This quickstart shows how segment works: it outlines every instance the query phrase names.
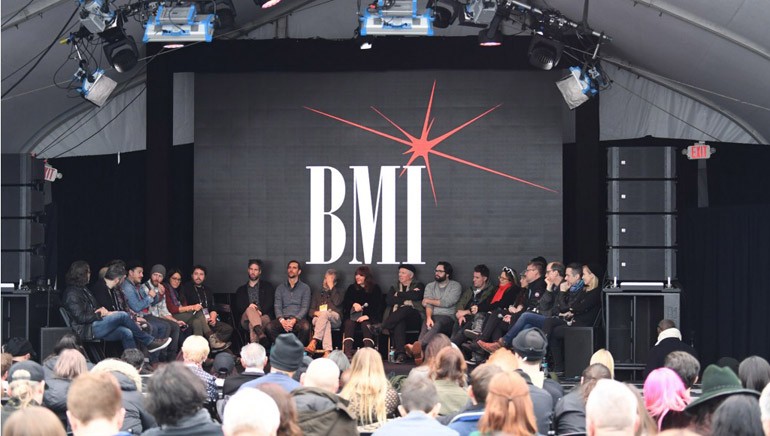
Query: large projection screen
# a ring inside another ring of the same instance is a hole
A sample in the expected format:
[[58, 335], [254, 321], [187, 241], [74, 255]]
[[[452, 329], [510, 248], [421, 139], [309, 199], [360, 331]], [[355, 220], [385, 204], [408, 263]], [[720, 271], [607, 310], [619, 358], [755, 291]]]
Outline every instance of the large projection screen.
[[541, 255], [549, 259], [562, 258], [562, 100], [554, 84], [556, 73], [528, 71], [418, 71], [303, 73], [195, 74], [194, 262], [208, 266], [208, 283], [217, 292], [231, 292], [246, 280], [246, 262], [251, 257], [265, 260], [264, 276], [275, 283], [285, 279], [285, 264], [293, 258], [303, 262], [302, 280], [317, 289], [327, 268], [338, 269], [343, 283], [351, 283], [356, 266], [368, 263], [384, 290], [395, 281], [398, 262], [414, 263], [421, 281], [432, 281], [435, 262], [447, 259], [455, 268], [455, 279], [468, 287], [475, 264], [485, 263], [495, 274], [503, 265], [521, 270], [530, 258]]

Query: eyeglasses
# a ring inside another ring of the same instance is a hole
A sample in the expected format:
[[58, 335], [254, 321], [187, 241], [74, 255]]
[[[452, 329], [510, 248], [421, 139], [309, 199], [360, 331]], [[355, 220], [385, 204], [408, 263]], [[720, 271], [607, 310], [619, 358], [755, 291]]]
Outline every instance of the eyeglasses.
[[527, 267], [526, 272], [532, 272], [537, 270], [534, 268], [528, 268]]
[[446, 271], [442, 270], [435, 269], [434, 272], [437, 273], [446, 273], [444, 272]]
[[181, 281], [181, 278], [174, 277], [170, 277], [169, 280], [172, 281]]

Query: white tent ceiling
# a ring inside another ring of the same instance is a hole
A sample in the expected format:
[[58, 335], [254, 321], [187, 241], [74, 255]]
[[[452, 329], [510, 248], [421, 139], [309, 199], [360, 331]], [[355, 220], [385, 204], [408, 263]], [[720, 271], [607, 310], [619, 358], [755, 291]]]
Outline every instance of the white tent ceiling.
[[[601, 140], [620, 139], [647, 135], [729, 142], [770, 144], [770, 37], [770, 10], [765, 0], [751, 0], [726, 2], [631, 0], [591, 0], [588, 15], [589, 26], [611, 36], [614, 40], [601, 48], [605, 67], [615, 84], [601, 95]], [[55, 86], [54, 82], [68, 82], [76, 68], [76, 61], [68, 60], [71, 47], [55, 43], [47, 54], [20, 84], [2, 99], [2, 153], [42, 151], [48, 144], [55, 144], [42, 156], [55, 156], [82, 142], [115, 118], [107, 127], [68, 155], [113, 153], [144, 148], [144, 97], [139, 86], [130, 86], [97, 114], [89, 104]], [[357, 3], [350, 0], [285, 0], [273, 9], [261, 10], [248, 0], [235, 0], [237, 11], [235, 37], [261, 39], [277, 37], [343, 39], [352, 38], [357, 24]], [[73, 0], [2, 0], [2, 90], [4, 94], [25, 73], [57, 35], [76, 7]], [[574, 21], [581, 21], [584, 1], [572, 0], [534, 0], [537, 7], [557, 9]], [[447, 29], [436, 29], [439, 36], [462, 36], [475, 34], [479, 30], [455, 25]], [[145, 78], [135, 70], [124, 73], [108, 71], [108, 75], [122, 83], [130, 79], [140, 84]], [[127, 26], [137, 40], [141, 41], [142, 27], [131, 21]], [[120, 110], [135, 99], [129, 108], [119, 115]]]

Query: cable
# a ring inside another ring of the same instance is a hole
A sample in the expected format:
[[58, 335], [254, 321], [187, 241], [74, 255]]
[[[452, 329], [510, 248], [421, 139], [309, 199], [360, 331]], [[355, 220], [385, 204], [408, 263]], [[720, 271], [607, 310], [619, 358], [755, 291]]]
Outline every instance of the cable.
[[3, 23], [5, 23], [12, 20], [13, 19], [20, 13], [33, 3], [34, 0], [29, 0], [24, 6], [19, 9], [9, 18], [4, 18], [2, 19]]
[[76, 8], [71, 15], [52, 42], [49, 45], [43, 53], [37, 60], [34, 64], [24, 75], [0, 96], [0, 98], [4, 97], [23, 81], [39, 64], [53, 46], [57, 43], [67, 27], [79, 9]]

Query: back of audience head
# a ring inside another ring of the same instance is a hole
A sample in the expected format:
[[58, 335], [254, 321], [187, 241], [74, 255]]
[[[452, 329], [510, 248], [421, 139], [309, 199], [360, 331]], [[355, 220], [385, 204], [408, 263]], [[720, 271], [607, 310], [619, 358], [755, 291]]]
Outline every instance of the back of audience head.
[[612, 379], [612, 375], [609, 369], [603, 363], [594, 363], [590, 365], [582, 372], [580, 389], [583, 396], [583, 402], [586, 402], [591, 392], [594, 388], [597, 382], [602, 379]]
[[33, 406], [18, 411], [14, 413], [3, 423], [2, 434], [8, 436], [65, 436], [66, 432], [60, 419], [51, 411], [45, 407]]
[[183, 418], [196, 414], [204, 405], [208, 398], [206, 389], [201, 379], [182, 363], [178, 362], [173, 362], [160, 366], [149, 380], [147, 386], [148, 394], [146, 398], [146, 410], [153, 415], [159, 425], [175, 425]]
[[401, 402], [399, 409], [402, 416], [406, 416], [409, 412], [420, 411], [435, 417], [438, 415], [441, 405], [438, 401], [438, 396], [436, 388], [432, 380], [421, 375], [411, 375], [405, 380], [402, 387]]
[[[586, 427], [588, 435], [616, 434], [633, 435], [639, 426], [638, 403], [636, 396], [625, 384], [609, 379], [602, 379], [597, 382], [586, 403]], [[610, 409], [615, 413], [607, 413]]]
[[644, 395], [645, 407], [652, 418], [656, 420], [658, 429], [661, 429], [661, 424], [666, 414], [670, 412], [682, 412], [690, 401], [689, 393], [681, 379], [674, 371], [668, 368], [659, 368], [654, 370], [649, 374], [644, 383]]
[[742, 361], [739, 366], [738, 374], [743, 386], [746, 388], [752, 389], [761, 392], [770, 381], [770, 362], [759, 356], [750, 356]]
[[701, 395], [690, 403], [686, 409], [687, 414], [691, 417], [690, 427], [701, 433], [710, 433], [714, 413], [718, 407], [723, 402], [730, 396], [747, 394], [756, 397], [760, 394], [753, 390], [747, 389], [743, 387], [737, 375], [729, 367], [722, 367], [713, 364], [707, 366], [703, 374], [703, 381], [701, 387]]
[[690, 389], [698, 380], [700, 369], [700, 364], [697, 358], [690, 354], [684, 351], [675, 351], [668, 354], [665, 359], [664, 367], [669, 368], [676, 372], [682, 380], [687, 388]]
[[350, 368], [350, 361], [347, 357], [342, 350], [334, 350], [329, 354], [328, 358], [336, 363], [340, 370], [341, 375]]
[[603, 348], [596, 351], [591, 357], [589, 364], [590, 365], [598, 363], [603, 365], [609, 370], [610, 374], [610, 378], [614, 378], [614, 359], [611, 353]]
[[770, 383], [763, 389], [759, 401], [762, 423], [765, 435], [766, 436], [770, 436]]
[[301, 378], [301, 384], [306, 387], [318, 388], [335, 394], [339, 388], [339, 379], [340, 373], [339, 369], [335, 363], [329, 359], [325, 358], [319, 358], [312, 361]]
[[3, 352], [11, 354], [13, 362], [18, 362], [33, 359], [31, 360], [36, 360], [37, 356], [31, 343], [28, 339], [21, 337], [11, 337], [3, 346]]
[[476, 404], [481, 404], [485, 403], [488, 393], [490, 384], [493, 377], [498, 374], [504, 372], [504, 369], [499, 366], [488, 363], [477, 366], [470, 374], [471, 381], [469, 390], [472, 401]]
[[735, 395], [726, 399], [716, 410], [712, 418], [711, 431], [712, 436], [759, 435], [763, 434], [763, 430], [759, 405], [755, 397], [744, 395]]
[[461, 387], [466, 387], [466, 375], [467, 365], [464, 357], [458, 349], [450, 346], [442, 349], [436, 357], [432, 365], [431, 376], [434, 380], [446, 380], [451, 381]]
[[255, 343], [251, 343], [241, 348], [240, 355], [241, 359], [241, 363], [244, 368], [249, 368], [264, 369], [267, 358], [265, 349], [261, 344]]
[[57, 361], [54, 367], [54, 374], [58, 377], [71, 380], [79, 375], [88, 371], [88, 369], [85, 358], [78, 350], [72, 349], [66, 349], [61, 352]]
[[134, 366], [126, 362], [116, 359], [110, 358], [101, 361], [94, 366], [91, 370], [91, 372], [105, 372], [122, 374], [132, 382], [135, 386], [137, 391], [142, 392], [142, 382], [141, 377]]
[[182, 350], [184, 361], [187, 362], [197, 364], [202, 364], [205, 360], [210, 352], [209, 342], [204, 337], [195, 335], [190, 335], [184, 342], [182, 346]]
[[717, 366], [731, 369], [736, 376], [739, 372], [739, 367], [740, 363], [735, 357], [726, 356], [718, 359], [716, 363]]
[[144, 361], [145, 357], [143, 353], [138, 349], [134, 348], [130, 348], [124, 350], [120, 358], [123, 361], [133, 366], [137, 371], [141, 371], [144, 365]]
[[[256, 389], [244, 389], [239, 391], [229, 399], [224, 409], [222, 430], [226, 436], [275, 436], [280, 424], [280, 412], [274, 400], [263, 391]], [[255, 414], [256, 409], [259, 413]]]
[[118, 382], [114, 376], [108, 373], [85, 373], [77, 377], [70, 386], [67, 397], [67, 415], [74, 434], [78, 435], [87, 427], [101, 422], [115, 433], [121, 428], [126, 410], [122, 408], [122, 394]]
[[536, 434], [537, 430], [534, 409], [527, 384], [523, 377], [515, 372], [508, 373], [502, 372], [493, 376], [490, 383], [485, 403], [485, 411], [478, 424], [478, 431], [483, 434], [489, 434], [500, 432], [505, 434], [524, 435]]
[[63, 335], [56, 343], [52, 352], [52, 355], [59, 356], [63, 350], [69, 349], [73, 349], [79, 351], [83, 356], [87, 358], [86, 352], [82, 345], [80, 338], [73, 332], [68, 332]]
[[273, 383], [266, 383], [259, 386], [258, 389], [265, 393], [274, 401], [278, 408], [280, 417], [279, 424], [277, 431], [277, 436], [302, 436], [302, 431], [298, 424], [298, 415], [293, 397], [282, 387]]
[[657, 425], [648, 412], [647, 412], [642, 394], [634, 385], [627, 383], [623, 384], [630, 390], [637, 400], [637, 414], [639, 418], [639, 425], [635, 433], [636, 436], [654, 435], [657, 431]]
[[424, 361], [423, 365], [427, 365], [428, 366], [432, 365], [436, 357], [441, 350], [447, 347], [451, 347], [452, 344], [448, 336], [442, 333], [440, 333], [431, 338], [431, 339], [426, 346], [424, 352]]
[[519, 361], [515, 354], [509, 350], [505, 348], [501, 348], [491, 354], [486, 363], [494, 365], [498, 367], [507, 372], [511, 372], [519, 369]]
[[3, 352], [0, 356], [1, 361], [0, 366], [0, 374], [2, 375], [2, 379], [5, 380], [7, 379], [8, 372], [13, 363], [13, 356], [9, 353]]
[[44, 373], [43, 369], [41, 365], [31, 360], [16, 362], [10, 367], [7, 380], [9, 382], [8, 389], [8, 395], [13, 398], [19, 401], [20, 408], [24, 408], [37, 403], [37, 405], [42, 404], [43, 396], [45, 388]]
[[356, 352], [353, 358], [349, 372], [349, 378], [339, 394], [344, 398], [355, 401], [359, 422], [367, 423], [384, 422], [387, 416], [386, 403], [386, 394], [390, 385], [385, 375], [381, 357], [377, 351], [372, 348], [362, 348]]

